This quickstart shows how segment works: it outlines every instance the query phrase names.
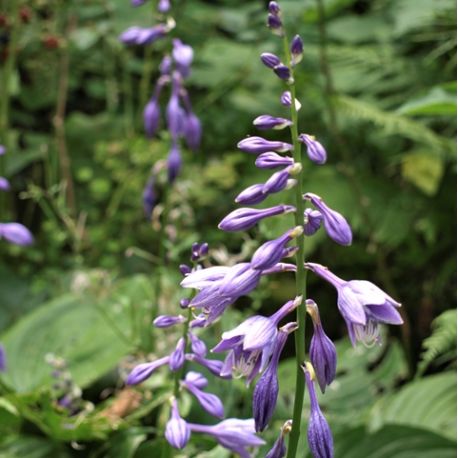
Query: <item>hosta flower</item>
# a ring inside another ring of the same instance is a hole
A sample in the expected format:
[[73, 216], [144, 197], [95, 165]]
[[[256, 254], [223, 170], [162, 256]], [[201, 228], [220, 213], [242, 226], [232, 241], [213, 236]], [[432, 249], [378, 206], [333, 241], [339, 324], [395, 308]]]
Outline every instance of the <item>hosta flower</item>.
[[0, 372], [4, 372], [6, 369], [6, 354], [4, 346], [1, 343], [0, 346]]
[[150, 28], [146, 28], [135, 26], [129, 28], [119, 36], [120, 41], [126, 44], [131, 45], [144, 45], [149, 44], [165, 36], [170, 30], [168, 26], [164, 24], [159, 24]]
[[32, 235], [30, 231], [26, 227], [19, 223], [0, 223], [0, 239], [4, 238], [6, 240], [11, 243], [22, 246], [27, 246], [32, 244], [34, 240]]
[[190, 438], [191, 432], [190, 428], [188, 424], [180, 415], [176, 399], [173, 399], [172, 402], [171, 413], [170, 418], [166, 425], [165, 432], [165, 437], [171, 446], [177, 449], [183, 449], [186, 445]]
[[255, 162], [256, 167], [264, 169], [272, 169], [277, 168], [283, 166], [289, 166], [294, 164], [293, 158], [286, 156], [282, 156], [274, 152], [268, 152], [258, 155]]
[[291, 54], [291, 61], [293, 65], [295, 65], [299, 63], [302, 59], [303, 55], [303, 43], [302, 38], [298, 35], [297, 35], [292, 39], [290, 48]]
[[305, 134], [299, 134], [299, 140], [306, 145], [307, 149], [307, 154], [310, 160], [316, 164], [321, 165], [325, 163], [327, 159], [327, 153], [323, 146], [312, 136]]
[[291, 125], [293, 123], [288, 119], [279, 117], [275, 117], [268, 115], [261, 115], [256, 118], [253, 122], [254, 126], [261, 130], [274, 129], [278, 130], [282, 129]]
[[143, 206], [145, 217], [150, 220], [152, 213], [156, 204], [157, 199], [155, 191], [155, 179], [153, 175], [151, 175], [148, 180], [143, 191]]
[[[280, 102], [285, 106], [290, 107], [292, 103], [292, 99], [290, 91], [286, 91], [284, 92], [283, 92], [280, 98]], [[299, 111], [301, 108], [301, 104], [296, 98], [295, 101], [295, 106], [297, 111]]]
[[311, 361], [315, 371], [316, 378], [322, 392], [324, 393], [326, 386], [331, 384], [335, 377], [336, 372], [337, 358], [335, 346], [333, 343], [325, 333], [321, 321], [317, 304], [313, 300], [309, 299], [306, 302], [307, 311], [312, 319], [314, 330], [310, 345], [309, 353]]
[[184, 136], [187, 146], [193, 151], [197, 151], [200, 146], [202, 134], [202, 127], [200, 121], [196, 115], [192, 112], [187, 112], [184, 118]]
[[188, 374], [183, 382], [182, 380], [182, 386], [188, 390], [192, 394], [193, 394], [201, 406], [210, 414], [218, 418], [224, 418], [224, 408], [220, 399], [215, 394], [203, 392], [201, 388], [205, 387], [208, 382], [201, 374], [192, 373]]
[[250, 458], [250, 454], [246, 448], [257, 447], [263, 445], [264, 441], [255, 435], [254, 420], [242, 420], [234, 418], [229, 418], [215, 425], [203, 425], [190, 423], [189, 427], [192, 432], [207, 434], [215, 438], [219, 444], [235, 453], [239, 454], [241, 458]]
[[291, 144], [279, 141], [273, 141], [267, 140], [261, 137], [255, 136], [251, 136], [253, 137], [248, 137], [240, 141], [237, 145], [238, 148], [243, 151], [249, 153], [259, 154], [271, 151], [284, 152], [289, 151], [293, 148]]
[[319, 264], [311, 263], [306, 263], [306, 267], [333, 285], [337, 289], [338, 298], [337, 302], [339, 310], [347, 325], [350, 339], [353, 345], [358, 341], [362, 341], [366, 345], [372, 345], [380, 340], [378, 325], [381, 323], [400, 325], [403, 321], [397, 309], [401, 304], [396, 301], [371, 282], [362, 280], [357, 280], [345, 281], [331, 272], [325, 267]]
[[180, 369], [183, 365], [185, 361], [185, 341], [183, 337], [179, 339], [179, 340], [174, 351], [171, 354], [169, 360], [169, 364], [170, 370], [174, 372]]
[[288, 420], [283, 426], [277, 439], [272, 448], [267, 454], [265, 458], [283, 458], [286, 454], [285, 437], [291, 431], [292, 425], [292, 420]]
[[281, 62], [280, 58], [276, 55], [271, 53], [265, 52], [267, 53], [262, 53], [260, 57], [263, 64], [269, 68], [273, 69], [273, 68], [281, 63]]
[[166, 13], [170, 10], [171, 6], [170, 0], [159, 0], [157, 6], [157, 10], [161, 13]]
[[310, 415], [307, 436], [310, 449], [314, 458], [334, 458], [333, 441], [332, 434], [329, 426], [319, 406], [314, 387], [313, 380], [314, 373], [313, 369], [309, 363], [307, 363], [304, 370], [310, 401]]
[[10, 189], [10, 185], [9, 181], [5, 178], [0, 176], [0, 190], [3, 191], [9, 191]]
[[310, 236], [316, 233], [321, 226], [323, 218], [321, 214], [318, 210], [314, 210], [307, 208], [304, 212], [304, 231], [305, 235]]
[[153, 325], [158, 328], [167, 328], [175, 325], [184, 323], [186, 320], [184, 316], [180, 315], [176, 316], [166, 315], [161, 315], [157, 317], [153, 320]]
[[146, 135], [150, 138], [154, 136], [158, 128], [160, 120], [160, 115], [161, 113], [159, 104], [157, 99], [154, 95], [146, 105], [144, 109], [143, 115], [144, 123], [144, 127]]
[[172, 56], [177, 66], [178, 70], [185, 79], [189, 75], [194, 53], [192, 47], [183, 43], [180, 39], [173, 39], [173, 47]]
[[169, 363], [170, 357], [166, 356], [152, 362], [139, 364], [132, 370], [127, 379], [126, 382], [127, 385], [135, 385], [141, 383], [151, 376], [154, 371], [160, 367], [164, 365]]
[[351, 245], [352, 241], [352, 231], [347, 221], [341, 214], [327, 206], [320, 196], [312, 193], [308, 193], [304, 195], [304, 199], [310, 201], [321, 213], [323, 220], [324, 227], [329, 237], [337, 243], [343, 245]]
[[190, 332], [188, 335], [190, 340], [191, 345], [191, 349], [194, 354], [203, 357], [205, 357], [207, 353], [207, 348], [204, 342], [200, 339], [194, 334]]
[[168, 179], [169, 183], [173, 183], [178, 175], [181, 169], [182, 161], [180, 150], [178, 144], [174, 142], [171, 148], [167, 159], [167, 163]]

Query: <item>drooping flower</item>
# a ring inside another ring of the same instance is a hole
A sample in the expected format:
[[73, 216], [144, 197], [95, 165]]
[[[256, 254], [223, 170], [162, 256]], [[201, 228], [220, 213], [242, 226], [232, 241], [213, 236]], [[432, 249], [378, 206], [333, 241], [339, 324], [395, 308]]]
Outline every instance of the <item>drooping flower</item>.
[[13, 222], [14, 223], [0, 223], [0, 239], [3, 238], [9, 242], [18, 245], [23, 246], [27, 246], [32, 244], [34, 240], [32, 235], [30, 231], [24, 226], [22, 224]]
[[144, 126], [145, 132], [148, 138], [152, 138], [155, 134], [158, 128], [160, 120], [160, 113], [161, 115], [160, 107], [158, 102], [157, 97], [153, 96], [148, 102], [145, 107], [143, 112]]
[[329, 237], [337, 243], [343, 245], [351, 245], [352, 241], [352, 234], [351, 227], [343, 216], [335, 210], [333, 210], [326, 205], [320, 196], [312, 193], [308, 193], [304, 195], [304, 199], [310, 201], [321, 213], [323, 220], [324, 227]]
[[292, 420], [288, 420], [283, 426], [280, 432], [280, 434], [270, 451], [267, 454], [265, 458], [283, 458], [286, 454], [285, 437], [291, 431], [292, 425]]
[[204, 357], [206, 356], [207, 352], [207, 348], [204, 342], [191, 332], [190, 331], [189, 336], [191, 344], [191, 349], [193, 353], [199, 356]]
[[293, 123], [288, 119], [279, 117], [275, 117], [268, 115], [261, 115], [256, 118], [253, 122], [254, 126], [261, 130], [266, 130], [271, 129], [280, 130], [291, 125]]
[[207, 434], [215, 438], [219, 444], [235, 453], [239, 454], [241, 458], [251, 458], [247, 448], [252, 447], [257, 447], [263, 445], [264, 441], [255, 434], [254, 423], [254, 419], [242, 420], [234, 418], [229, 418], [213, 426], [194, 424], [190, 423], [189, 427], [192, 432]]
[[177, 449], [183, 449], [186, 445], [190, 438], [191, 432], [190, 428], [188, 424], [180, 415], [178, 408], [177, 402], [175, 398], [173, 398], [172, 401], [171, 413], [170, 418], [166, 425], [165, 432], [165, 437], [171, 446]]
[[139, 364], [132, 370], [127, 379], [126, 382], [127, 385], [135, 385], [141, 383], [151, 376], [154, 371], [160, 367], [164, 365], [169, 363], [170, 357], [166, 356], [152, 362]]
[[180, 150], [177, 142], [173, 142], [167, 159], [167, 163], [168, 179], [169, 183], [173, 183], [179, 174], [182, 164], [182, 160]]
[[266, 52], [261, 54], [260, 58], [263, 64], [269, 68], [272, 69], [281, 63], [281, 62], [280, 58], [276, 55], [275, 54]]
[[256, 167], [263, 169], [272, 169], [277, 168], [283, 166], [290, 166], [294, 164], [294, 159], [288, 156], [282, 156], [274, 152], [268, 152], [258, 155], [255, 162]]
[[184, 118], [184, 136], [186, 143], [191, 150], [196, 151], [199, 149], [201, 141], [202, 133], [202, 127], [199, 118], [192, 112], [187, 112]]
[[178, 324], [182, 324], [186, 321], [185, 317], [181, 315], [174, 316], [168, 315], [161, 315], [157, 317], [153, 320], [153, 325], [158, 328], [166, 328], [174, 326]]
[[321, 214], [318, 210], [315, 210], [308, 208], [304, 212], [304, 231], [305, 235], [310, 236], [316, 233], [320, 229], [323, 218]]
[[299, 134], [299, 141], [306, 145], [307, 149], [307, 154], [310, 160], [315, 163], [319, 165], [325, 164], [327, 159], [327, 153], [324, 147], [312, 136], [305, 134]]
[[325, 267], [319, 264], [313, 263], [305, 263], [306, 267], [330, 283], [336, 288], [338, 296], [337, 302], [338, 308], [346, 323], [352, 344], [355, 345], [357, 341], [361, 341], [368, 346], [380, 341], [379, 330], [379, 323], [383, 323], [397, 325], [401, 325], [403, 321], [397, 309], [401, 305], [382, 290], [372, 283], [364, 280], [357, 280], [345, 281], [334, 274]]
[[194, 53], [192, 47], [183, 43], [180, 39], [173, 39], [173, 47], [172, 56], [176, 64], [177, 68], [181, 75], [185, 78], [190, 75], [190, 69], [193, 59]]
[[324, 394], [326, 386], [331, 384], [335, 377], [336, 372], [337, 358], [335, 346], [333, 343], [325, 333], [321, 321], [317, 304], [313, 300], [309, 299], [306, 302], [306, 308], [309, 315], [311, 316], [314, 330], [310, 345], [309, 353], [310, 357], [320, 389]]
[[307, 434], [309, 446], [313, 456], [313, 458], [334, 458], [333, 441], [332, 434], [329, 426], [324, 416], [321, 411], [316, 395], [313, 381], [314, 375], [313, 368], [310, 363], [306, 363], [304, 370], [310, 401], [310, 416]]
[[273, 151], [280, 152], [284, 152], [289, 151], [293, 148], [291, 144], [279, 141], [273, 141], [267, 140], [261, 137], [256, 136], [252, 136], [244, 139], [240, 141], [236, 146], [244, 152], [258, 154]]
[[170, 27], [165, 24], [159, 24], [152, 27], [146, 28], [135, 26], [130, 27], [119, 36], [120, 41], [128, 45], [144, 45], [149, 44], [163, 37], [170, 31]]
[[180, 369], [183, 365], [185, 361], [185, 345], [186, 343], [183, 337], [181, 337], [178, 342], [175, 349], [171, 354], [169, 360], [169, 366], [171, 371], [175, 372]]
[[158, 12], [163, 13], [163, 14], [168, 12], [169, 11], [171, 7], [171, 3], [170, 0], [159, 0], [157, 6], [157, 8]]

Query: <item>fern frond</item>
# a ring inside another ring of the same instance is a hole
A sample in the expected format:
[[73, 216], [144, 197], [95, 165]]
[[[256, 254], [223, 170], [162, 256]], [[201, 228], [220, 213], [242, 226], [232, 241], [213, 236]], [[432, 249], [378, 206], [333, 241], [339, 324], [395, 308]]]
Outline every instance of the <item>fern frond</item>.
[[457, 309], [452, 309], [444, 312], [435, 319], [432, 323], [433, 330], [432, 335], [423, 341], [423, 345], [424, 351], [421, 356], [421, 361], [418, 367], [418, 375], [422, 375], [429, 365], [440, 356], [448, 352], [451, 360], [456, 354], [457, 324]]

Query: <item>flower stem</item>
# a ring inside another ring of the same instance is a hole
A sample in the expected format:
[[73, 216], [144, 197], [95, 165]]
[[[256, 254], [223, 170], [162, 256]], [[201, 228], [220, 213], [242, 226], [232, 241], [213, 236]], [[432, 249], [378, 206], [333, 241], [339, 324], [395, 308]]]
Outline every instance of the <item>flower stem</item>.
[[[179, 395], [180, 381], [183, 379], [186, 368], [186, 359], [185, 362], [180, 370], [177, 370], [174, 374], [174, 395], [176, 399], [179, 399]], [[192, 310], [190, 307], [188, 310], [188, 316], [186, 321], [183, 327], [183, 334], [182, 336], [185, 342], [185, 355], [188, 350], [188, 346], [189, 342], [188, 335], [189, 326], [192, 318]]]
[[[301, 366], [305, 359], [305, 336], [306, 314], [305, 302], [302, 300], [296, 311], [298, 328], [295, 334], [296, 374], [296, 381], [292, 429], [289, 438], [287, 458], [295, 458], [296, 456], [300, 434], [301, 421], [305, 387], [305, 379]], [[303, 234], [296, 238], [296, 242], [298, 249], [296, 256], [297, 271], [296, 272], [296, 292], [297, 296], [302, 296], [305, 300], [306, 290], [306, 277], [307, 273], [304, 267], [304, 244], [305, 238]], [[302, 163], [301, 158], [301, 147], [298, 137], [298, 115], [295, 102], [296, 96], [296, 90], [294, 81], [289, 87], [291, 95], [291, 119], [292, 123], [290, 127], [293, 149], [293, 155], [295, 162]], [[304, 223], [304, 202], [302, 197], [303, 191], [302, 192], [303, 170], [297, 176], [297, 183], [295, 187], [295, 204], [296, 208], [295, 217], [295, 222], [296, 226], [302, 226]], [[289, 64], [292, 78], [294, 78], [293, 66], [291, 62], [288, 40], [285, 34], [284, 39], [284, 45], [285, 59]]]

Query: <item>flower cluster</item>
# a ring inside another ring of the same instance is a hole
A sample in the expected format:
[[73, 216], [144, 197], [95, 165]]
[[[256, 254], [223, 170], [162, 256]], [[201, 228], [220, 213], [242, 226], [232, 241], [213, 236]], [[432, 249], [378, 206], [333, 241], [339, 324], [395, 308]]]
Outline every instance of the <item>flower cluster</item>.
[[[189, 94], [185, 86], [185, 80], [190, 74], [194, 54], [192, 47], [184, 43], [178, 38], [173, 38], [171, 51], [164, 56], [159, 66], [160, 75], [156, 83], [152, 94], [143, 111], [144, 130], [147, 137], [152, 139], [160, 127], [161, 117], [161, 111], [160, 98], [166, 85], [170, 87], [170, 93], [165, 112], [167, 128], [170, 135], [171, 144], [167, 160], [167, 172], [169, 184], [173, 183], [180, 171], [182, 163], [180, 143], [182, 139], [190, 150], [195, 151], [199, 149], [202, 133], [200, 121], [193, 111]], [[132, 27], [123, 32], [119, 37], [122, 42], [128, 45], [147, 45], [167, 35], [175, 26], [174, 20], [169, 16], [166, 23], [161, 23], [150, 28]], [[156, 177], [158, 170], [157, 166], [153, 168], [144, 189], [143, 196], [143, 204], [145, 214], [149, 219], [156, 203]], [[170, 2], [162, 0], [157, 3], [157, 10], [164, 15], [170, 12], [171, 6]], [[145, 0], [132, 0], [132, 6], [141, 6]]]
[[[7, 223], [0, 223], [0, 239], [4, 239], [9, 242], [14, 244], [23, 246], [27, 246], [33, 243], [33, 236], [27, 228], [21, 224], [16, 222], [9, 222]], [[10, 191], [10, 185], [9, 181], [5, 178], [0, 176], [0, 191]], [[6, 153], [6, 148], [2, 145], [0, 145], [0, 156]]]
[[[159, 367], [168, 365], [169, 369], [173, 374], [176, 382], [174, 394], [170, 399], [170, 417], [165, 429], [165, 437], [171, 446], [177, 449], [183, 449], [189, 441], [192, 433], [201, 433], [214, 437], [219, 444], [244, 458], [249, 458], [248, 448], [261, 445], [265, 442], [255, 435], [254, 419], [243, 420], [232, 418], [223, 420], [224, 416], [224, 407], [222, 402], [215, 394], [204, 391], [208, 384], [208, 380], [202, 373], [186, 369], [187, 362], [192, 362], [205, 368], [212, 374], [223, 379], [231, 378], [231, 372], [226, 369], [227, 364], [217, 359], [211, 359], [207, 357], [208, 352], [206, 344], [197, 336], [198, 329], [210, 324], [204, 313], [197, 314], [192, 299], [183, 299], [180, 304], [181, 309], [187, 309], [187, 317], [180, 314], [176, 315], [162, 315], [157, 317], [152, 324], [158, 328], [183, 327], [183, 333], [170, 354], [154, 361], [140, 364], [135, 367], [128, 376], [126, 382], [129, 386], [141, 383], [150, 377]], [[197, 283], [201, 286], [215, 278], [227, 275], [227, 269], [218, 267], [205, 269], [199, 264], [208, 254], [208, 245], [195, 243], [192, 248], [191, 259], [194, 266], [182, 265], [179, 270], [186, 276], [182, 283], [190, 287], [195, 287]], [[214, 425], [204, 425], [187, 422], [180, 414], [178, 399], [182, 390], [189, 392], [206, 412], [222, 421]], [[280, 313], [276, 319], [280, 319]]]

